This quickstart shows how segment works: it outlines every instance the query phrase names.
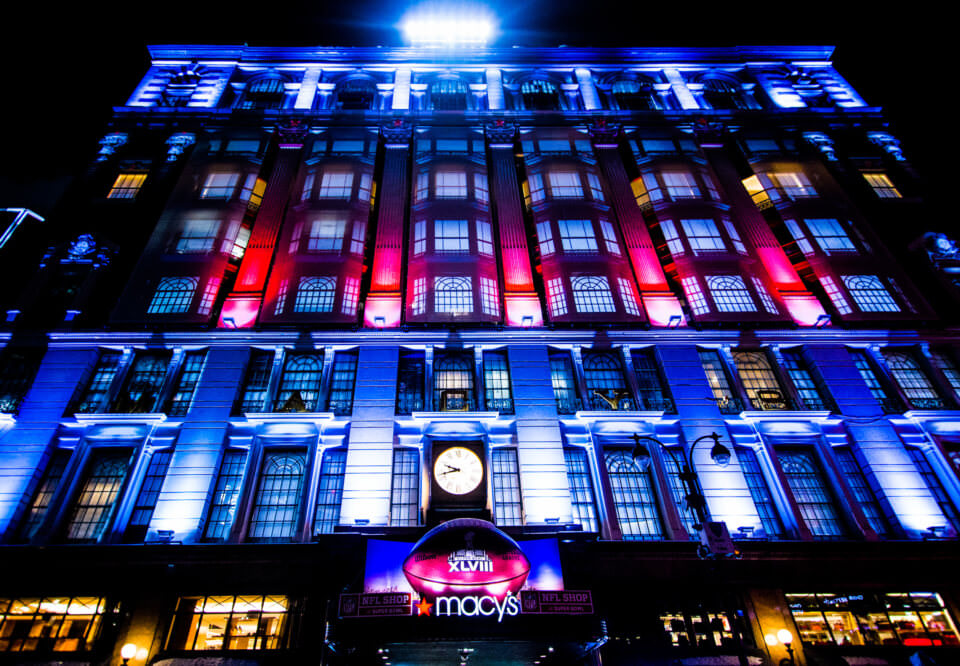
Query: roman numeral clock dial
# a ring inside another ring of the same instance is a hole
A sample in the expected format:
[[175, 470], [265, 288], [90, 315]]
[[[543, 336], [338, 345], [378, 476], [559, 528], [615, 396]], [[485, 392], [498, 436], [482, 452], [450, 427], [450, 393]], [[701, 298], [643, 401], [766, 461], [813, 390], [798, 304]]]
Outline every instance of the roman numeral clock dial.
[[479, 457], [472, 451], [464, 447], [451, 447], [440, 453], [435, 462], [433, 471], [435, 479], [440, 488], [451, 494], [458, 495], [463, 495], [471, 492], [479, 486], [483, 479], [483, 464]]

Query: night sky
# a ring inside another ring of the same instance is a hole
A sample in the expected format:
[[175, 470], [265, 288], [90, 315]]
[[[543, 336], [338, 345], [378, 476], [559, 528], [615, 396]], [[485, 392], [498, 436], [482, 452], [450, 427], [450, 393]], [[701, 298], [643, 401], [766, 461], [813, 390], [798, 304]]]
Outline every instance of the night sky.
[[[93, 158], [112, 106], [123, 104], [149, 64], [146, 44], [187, 43], [315, 46], [400, 46], [396, 24], [413, 3], [366, 0], [265, 3], [222, 2], [110, 3], [109, 10], [96, 8], [96, 3], [77, 3], [65, 9], [29, 0], [7, 8], [0, 46], [5, 66], [0, 85], [0, 105], [5, 135], [0, 163], [0, 207], [29, 206], [45, 214], [62, 185]], [[491, 0], [485, 4], [496, 13], [501, 31], [495, 46], [657, 46], [823, 44], [838, 46], [833, 62], [870, 105], [884, 106], [909, 160], [924, 176], [935, 205], [955, 187], [945, 156], [960, 149], [955, 118], [934, 106], [946, 107], [957, 82], [947, 74], [947, 52], [956, 38], [955, 23], [922, 2], [902, 3], [909, 11], [875, 3], [825, 2], [751, 3], [670, 1], [662, 3], [553, 0]], [[943, 217], [925, 224], [948, 232], [956, 223]]]

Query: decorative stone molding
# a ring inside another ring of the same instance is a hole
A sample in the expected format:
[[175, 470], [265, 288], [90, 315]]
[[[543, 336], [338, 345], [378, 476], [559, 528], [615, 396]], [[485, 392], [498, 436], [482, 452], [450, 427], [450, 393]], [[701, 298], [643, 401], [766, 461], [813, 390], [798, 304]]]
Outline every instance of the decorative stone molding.
[[113, 133], [105, 136], [99, 141], [100, 148], [97, 159], [98, 162], [104, 162], [114, 155], [117, 149], [127, 143], [129, 136], [125, 133]]
[[182, 156], [186, 149], [196, 142], [196, 136], [191, 133], [179, 133], [171, 136], [167, 139], [166, 144], [168, 146], [167, 159], [168, 162], [175, 162]]

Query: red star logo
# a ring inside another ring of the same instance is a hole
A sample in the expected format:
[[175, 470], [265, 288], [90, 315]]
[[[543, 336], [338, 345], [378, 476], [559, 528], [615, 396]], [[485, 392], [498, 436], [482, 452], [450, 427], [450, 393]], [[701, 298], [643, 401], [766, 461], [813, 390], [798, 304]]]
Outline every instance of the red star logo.
[[417, 608], [418, 616], [423, 615], [430, 616], [433, 603], [430, 603], [424, 598], [420, 600], [420, 602], [413, 605]]

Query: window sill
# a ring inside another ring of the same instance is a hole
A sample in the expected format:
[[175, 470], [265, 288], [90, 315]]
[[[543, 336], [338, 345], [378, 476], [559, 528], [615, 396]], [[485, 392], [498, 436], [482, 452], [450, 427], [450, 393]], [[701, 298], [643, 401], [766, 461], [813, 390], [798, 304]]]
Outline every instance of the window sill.
[[591, 422], [606, 421], [634, 421], [640, 419], [649, 419], [660, 418], [665, 414], [664, 410], [643, 411], [629, 410], [582, 410], [574, 412], [573, 416], [578, 419]]
[[163, 413], [77, 413], [72, 416], [78, 423], [91, 424], [107, 423], [114, 424], [125, 423], [146, 424], [159, 423], [163, 422], [167, 419], [167, 415]]

